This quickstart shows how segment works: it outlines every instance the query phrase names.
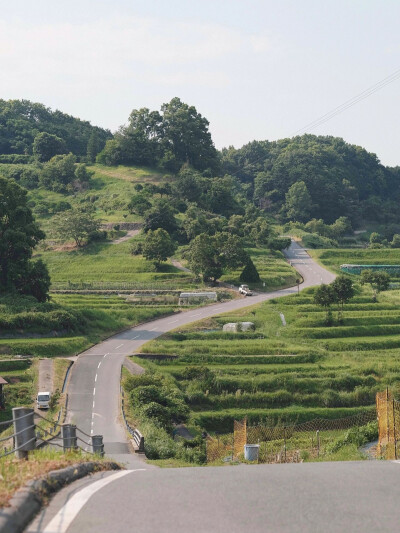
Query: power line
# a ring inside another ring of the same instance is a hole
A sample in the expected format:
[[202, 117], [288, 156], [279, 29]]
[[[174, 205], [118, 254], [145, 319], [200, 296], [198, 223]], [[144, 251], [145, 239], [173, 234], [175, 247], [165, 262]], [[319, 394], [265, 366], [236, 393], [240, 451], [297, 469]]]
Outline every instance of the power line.
[[330, 120], [334, 117], [380, 90], [386, 86], [392, 83], [400, 78], [400, 68], [388, 76], [340, 105], [296, 131], [291, 136], [307, 130], [312, 130]]
[[[293, 137], [301, 132], [305, 132], [305, 130], [312, 130], [330, 120], [335, 116], [341, 113], [380, 90], [386, 86], [392, 83], [400, 78], [400, 69], [398, 69], [391, 74], [363, 91], [320, 117], [294, 132], [290, 137]], [[257, 163], [265, 157], [262, 156], [251, 161], [251, 165]], [[230, 174], [234, 176], [243, 170], [241, 169]]]

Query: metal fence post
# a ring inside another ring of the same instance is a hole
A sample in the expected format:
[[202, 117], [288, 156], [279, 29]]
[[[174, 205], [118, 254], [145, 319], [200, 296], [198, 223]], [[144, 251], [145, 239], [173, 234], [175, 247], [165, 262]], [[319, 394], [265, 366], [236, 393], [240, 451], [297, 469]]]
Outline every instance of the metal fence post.
[[63, 447], [64, 451], [66, 451], [70, 449], [75, 449], [78, 447], [77, 445], [76, 426], [71, 424], [62, 424], [61, 429], [61, 434], [63, 442]]
[[317, 447], [317, 455], [319, 458], [320, 450], [320, 443], [319, 430], [316, 431]]
[[394, 457], [396, 461], [397, 459], [397, 449], [396, 430], [396, 420], [395, 405], [395, 401], [394, 398], [392, 402], [393, 414], [393, 429], [394, 447]]
[[286, 448], [287, 450], [286, 443], [286, 427], [284, 426], [284, 455], [284, 462], [286, 463], [287, 456], [286, 455]]
[[100, 456], [104, 456], [104, 451], [103, 436], [101, 435], [94, 435], [91, 437], [92, 441], [92, 445], [93, 453], [99, 454]]
[[14, 432], [14, 441], [16, 450], [15, 453], [17, 459], [28, 459], [28, 451], [35, 449], [36, 442], [34, 416], [34, 411], [32, 408], [18, 407], [12, 409]]

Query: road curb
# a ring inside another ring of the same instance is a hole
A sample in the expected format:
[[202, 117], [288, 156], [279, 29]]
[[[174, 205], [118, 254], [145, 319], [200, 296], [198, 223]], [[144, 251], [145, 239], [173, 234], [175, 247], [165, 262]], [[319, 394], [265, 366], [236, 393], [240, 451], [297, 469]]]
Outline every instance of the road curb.
[[49, 496], [58, 491], [65, 486], [83, 477], [101, 470], [120, 470], [121, 468], [116, 462], [101, 462], [91, 461], [84, 463], [76, 464], [62, 469], [49, 472], [45, 477], [35, 480], [31, 480], [22, 488], [17, 491], [10, 501], [10, 507], [0, 509], [0, 533], [22, 533], [25, 528], [39, 511]]

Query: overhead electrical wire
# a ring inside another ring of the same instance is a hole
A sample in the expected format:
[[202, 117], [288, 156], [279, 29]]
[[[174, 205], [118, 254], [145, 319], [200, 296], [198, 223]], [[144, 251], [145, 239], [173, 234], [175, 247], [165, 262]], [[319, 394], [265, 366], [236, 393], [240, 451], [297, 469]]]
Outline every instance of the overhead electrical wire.
[[392, 83], [400, 78], [400, 68], [390, 75], [373, 85], [357, 95], [318, 118], [293, 133], [292, 136], [296, 135], [307, 130], [312, 130], [330, 120], [334, 117], [380, 90], [386, 86]]
[[[298, 134], [307, 130], [312, 130], [330, 120], [335, 116], [339, 114], [375, 93], [400, 78], [400, 69], [398, 69], [391, 74], [340, 105], [333, 109], [329, 112], [316, 119], [305, 126], [295, 131], [290, 137], [293, 137]], [[251, 161], [251, 164], [257, 163], [263, 159], [263, 156]], [[230, 174], [234, 176], [240, 172], [240, 169]]]

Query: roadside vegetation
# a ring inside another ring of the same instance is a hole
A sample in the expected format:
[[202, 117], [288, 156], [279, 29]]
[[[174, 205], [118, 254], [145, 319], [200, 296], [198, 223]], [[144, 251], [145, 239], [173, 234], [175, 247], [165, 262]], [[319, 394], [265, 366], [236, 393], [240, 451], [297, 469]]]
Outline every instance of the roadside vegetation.
[[114, 332], [145, 321], [172, 313], [177, 309], [177, 297], [170, 302], [158, 302], [154, 305], [145, 301], [141, 304], [129, 301], [128, 294], [124, 297], [107, 294], [53, 294], [49, 302], [39, 303], [32, 297], [12, 296], [0, 298], [0, 353], [5, 355], [23, 355], [51, 357], [73, 355], [80, 352]]
[[[39, 449], [29, 453], [29, 459], [25, 461], [19, 461], [10, 456], [0, 459], [0, 508], [7, 507], [11, 498], [17, 490], [23, 487], [28, 481], [44, 477], [51, 471], [58, 470], [73, 465], [94, 460], [92, 454], [88, 454], [78, 451], [61, 452], [53, 449]], [[99, 463], [98, 470], [107, 469], [106, 459], [96, 456], [95, 460]]]
[[[171, 383], [189, 410], [185, 416], [185, 424], [199, 432], [206, 431], [212, 435], [232, 432], [233, 420], [240, 420], [247, 416], [249, 424], [288, 425], [318, 418], [336, 419], [375, 409], [375, 393], [389, 386], [395, 395], [400, 393], [400, 378], [397, 371], [400, 358], [400, 316], [398, 310], [400, 292], [396, 290], [381, 292], [377, 303], [373, 302], [373, 292], [370, 287], [358, 285], [354, 296], [341, 308], [340, 302], [332, 304], [332, 324], [327, 326], [325, 309], [314, 302], [317, 289], [307, 289], [298, 296], [294, 295], [267, 302], [259, 306], [226, 315], [220, 315], [167, 334], [143, 346], [143, 355], [134, 359], [152, 376]], [[234, 333], [222, 332], [223, 323], [249, 321], [255, 324], [255, 331]], [[335, 440], [344, 438], [344, 432], [335, 436]], [[357, 451], [353, 442], [347, 442], [351, 449]], [[285, 317], [287, 325], [283, 325], [281, 314]], [[168, 423], [173, 423], [175, 419], [167, 417]], [[332, 444], [332, 452], [340, 449]], [[338, 457], [344, 457], [345, 453], [341, 451]], [[349, 454], [353, 459], [360, 455]], [[153, 359], [151, 354], [157, 354], [157, 359]]]

